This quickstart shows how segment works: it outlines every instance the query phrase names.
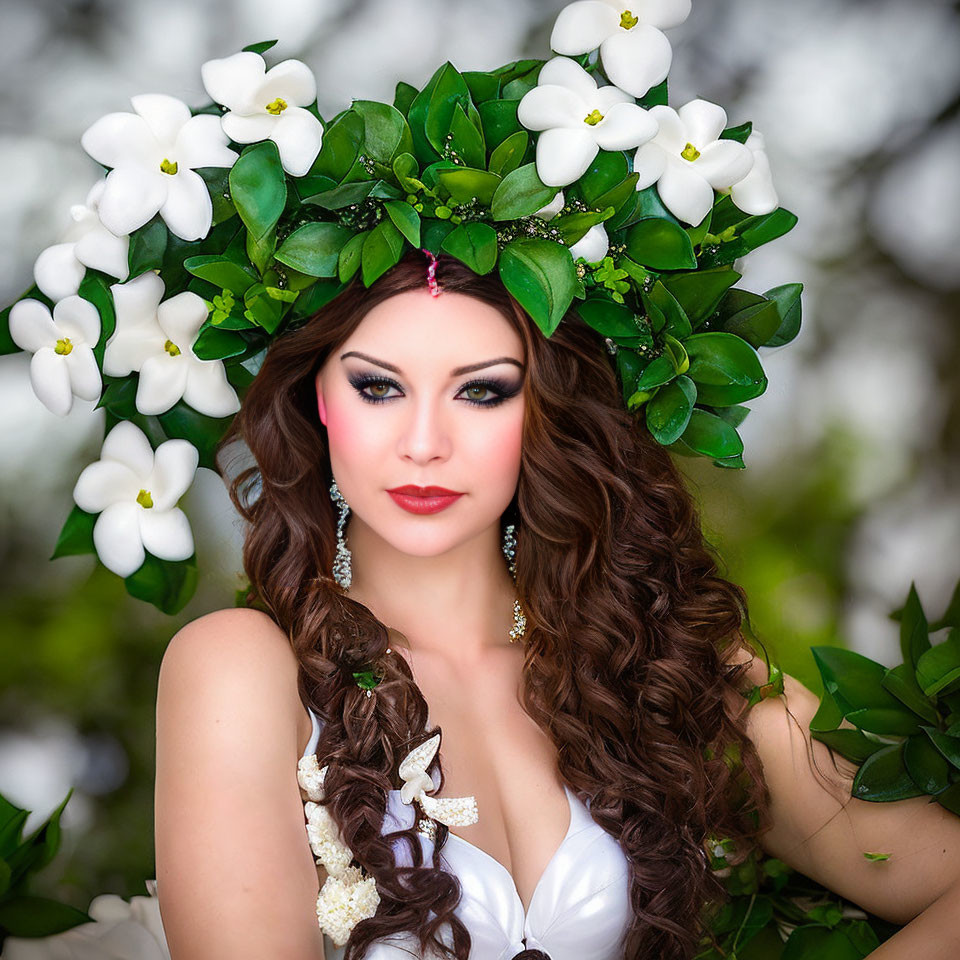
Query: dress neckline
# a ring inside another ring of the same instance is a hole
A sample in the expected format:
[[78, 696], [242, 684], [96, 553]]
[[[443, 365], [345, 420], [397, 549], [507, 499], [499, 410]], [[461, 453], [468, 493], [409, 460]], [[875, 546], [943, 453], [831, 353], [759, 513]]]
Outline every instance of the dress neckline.
[[538, 892], [551, 872], [563, 849], [574, 834], [576, 821], [574, 804], [579, 801], [567, 785], [563, 784], [564, 792], [568, 802], [569, 818], [568, 826], [563, 838], [544, 868], [533, 889], [529, 905], [524, 906], [514, 877], [503, 863], [470, 841], [455, 833], [448, 827], [448, 842], [451, 837], [458, 843], [473, 850], [483, 859], [489, 862], [506, 877], [519, 904], [524, 921], [530, 912], [537, 897]]

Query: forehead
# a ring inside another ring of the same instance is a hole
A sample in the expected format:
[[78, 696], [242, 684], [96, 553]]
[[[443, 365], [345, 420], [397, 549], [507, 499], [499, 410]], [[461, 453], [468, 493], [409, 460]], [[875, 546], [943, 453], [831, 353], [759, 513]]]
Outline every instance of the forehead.
[[395, 362], [405, 370], [424, 365], [431, 366], [433, 362], [450, 367], [472, 360], [489, 359], [500, 355], [513, 356], [523, 361], [523, 341], [513, 325], [496, 307], [467, 295], [443, 291], [434, 298], [426, 287], [393, 296], [371, 309], [343, 345], [344, 350], [358, 349]]

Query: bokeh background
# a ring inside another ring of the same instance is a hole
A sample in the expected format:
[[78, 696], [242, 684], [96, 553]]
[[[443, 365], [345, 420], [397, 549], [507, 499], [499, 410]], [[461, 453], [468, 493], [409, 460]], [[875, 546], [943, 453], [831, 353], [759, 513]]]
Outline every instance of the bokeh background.
[[[785, 670], [821, 692], [810, 645], [841, 644], [891, 666], [899, 661], [898, 626], [888, 615], [903, 604], [912, 580], [931, 620], [942, 615], [960, 571], [960, 205], [958, 91], [960, 87], [960, 6], [943, 0], [695, 0], [692, 16], [669, 34], [674, 50], [669, 101], [674, 108], [698, 96], [724, 105], [731, 125], [750, 120], [764, 134], [781, 203], [800, 217], [793, 232], [741, 262], [741, 287], [760, 292], [791, 280], [805, 282], [803, 329], [793, 344], [760, 353], [771, 384], [742, 426], [747, 470], [720, 470], [705, 460], [678, 460], [702, 506], [705, 528], [724, 556], [728, 575], [748, 589], [755, 629]], [[173, 619], [126, 595], [122, 582], [85, 557], [47, 561], [68, 511], [75, 477], [99, 453], [103, 416], [81, 400], [65, 420], [48, 413], [30, 391], [26, 354], [0, 358], [0, 792], [32, 812], [29, 832], [74, 788], [62, 818], [65, 840], [55, 863], [37, 877], [33, 890], [85, 909], [94, 893], [141, 894], [153, 870], [154, 703], [158, 668], [166, 642], [180, 625], [212, 609], [232, 605], [239, 582], [240, 531], [219, 478], [203, 469], [183, 504], [192, 520], [203, 575], [195, 599]], [[267, 63], [296, 56], [318, 76], [320, 113], [327, 119], [358, 97], [390, 101], [399, 78], [420, 86], [445, 58], [462, 70], [491, 68], [523, 56], [549, 56], [548, 39], [560, 0], [0, 0], [0, 307], [10, 304], [30, 286], [33, 261], [67, 227], [69, 209], [102, 174], [78, 143], [83, 130], [105, 113], [130, 109], [130, 95], [165, 91], [196, 107], [206, 104], [199, 64], [262, 40], [280, 38]]]

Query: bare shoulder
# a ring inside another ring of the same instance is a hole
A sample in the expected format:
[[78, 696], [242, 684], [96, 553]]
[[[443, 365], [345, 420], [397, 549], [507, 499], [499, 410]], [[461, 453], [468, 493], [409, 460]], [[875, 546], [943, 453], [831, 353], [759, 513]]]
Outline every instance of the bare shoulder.
[[[811, 735], [810, 724], [820, 705], [820, 697], [792, 675], [784, 673], [784, 694], [765, 698], [748, 709], [745, 732], [756, 748], [770, 794], [772, 827], [759, 838], [764, 851], [875, 915], [898, 924], [907, 923], [949, 890], [960, 891], [960, 818], [924, 796], [889, 802], [869, 802], [852, 795], [852, 787], [859, 767]], [[844, 718], [841, 727], [854, 727]], [[879, 860], [871, 855], [884, 854]]]
[[298, 698], [296, 658], [285, 634], [267, 615], [248, 609], [217, 610], [186, 625], [171, 640], [161, 666], [157, 698], [157, 751], [155, 817], [158, 896], [172, 957], [179, 959], [278, 956], [308, 959], [324, 956], [314, 911], [319, 882], [306, 831], [303, 805], [296, 777], [301, 717], [306, 717]]

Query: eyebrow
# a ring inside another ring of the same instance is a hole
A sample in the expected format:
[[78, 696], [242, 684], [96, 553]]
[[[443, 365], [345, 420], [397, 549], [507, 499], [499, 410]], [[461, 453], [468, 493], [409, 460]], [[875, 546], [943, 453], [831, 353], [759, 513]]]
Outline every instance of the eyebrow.
[[[513, 357], [502, 357], [458, 367], [451, 371], [451, 377], [471, 372], [501, 363], [511, 363], [523, 371], [524, 365]], [[358, 351], [349, 351], [341, 355], [340, 359], [343, 360], [352, 356], [360, 358], [403, 376], [402, 370], [394, 365]]]

